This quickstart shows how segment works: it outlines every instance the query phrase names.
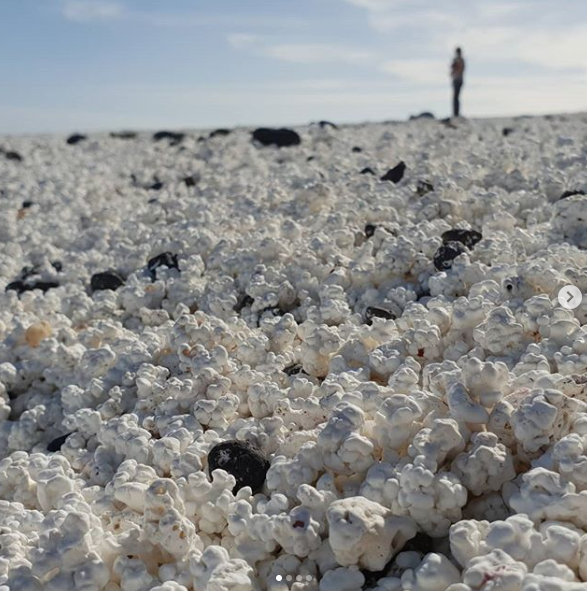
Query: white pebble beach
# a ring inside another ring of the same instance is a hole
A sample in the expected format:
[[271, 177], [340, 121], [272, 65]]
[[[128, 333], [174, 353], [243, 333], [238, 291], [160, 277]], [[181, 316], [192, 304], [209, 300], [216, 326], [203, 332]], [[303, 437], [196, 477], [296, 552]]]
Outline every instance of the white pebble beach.
[[[557, 298], [562, 287], [572, 284], [587, 295], [587, 114], [583, 115], [457, 120], [454, 125], [433, 119], [358, 125], [295, 127], [302, 143], [281, 148], [253, 143], [248, 127], [221, 133], [186, 131], [182, 140], [154, 140], [152, 132], [125, 139], [95, 132], [71, 146], [63, 135], [0, 137], [0, 467], [0, 591], [587, 591], [587, 296], [576, 309], [564, 309]], [[223, 469], [209, 470], [209, 450], [223, 441], [242, 442], [268, 460], [269, 469], [257, 493]], [[437, 263], [444, 233], [455, 229], [479, 231], [477, 243], [454, 246], [447, 263]], [[97, 289], [93, 275], [113, 271], [115, 289]], [[403, 160], [407, 168], [398, 183], [380, 178]]]

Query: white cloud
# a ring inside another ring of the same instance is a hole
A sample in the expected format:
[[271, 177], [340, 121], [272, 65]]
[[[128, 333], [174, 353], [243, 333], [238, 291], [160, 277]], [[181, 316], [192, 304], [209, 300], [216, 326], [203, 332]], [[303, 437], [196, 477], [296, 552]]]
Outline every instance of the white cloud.
[[373, 55], [369, 52], [361, 49], [343, 46], [317, 43], [299, 44], [292, 43], [288, 44], [270, 45], [263, 48], [263, 55], [283, 61], [293, 63], [307, 64], [326, 63], [334, 63], [338, 62], [353, 65], [359, 65], [368, 61]]
[[449, 79], [448, 74], [448, 68], [445, 60], [408, 59], [404, 60], [394, 60], [383, 63], [379, 69], [384, 72], [398, 77], [403, 80], [419, 85], [436, 85], [446, 84]]
[[362, 65], [375, 58], [372, 53], [363, 49], [348, 46], [322, 43], [273, 43], [258, 35], [243, 33], [234, 33], [227, 36], [228, 43], [237, 50], [247, 50], [254, 55], [261, 57], [266, 57], [289, 63], [307, 64], [343, 63], [351, 65]]
[[587, 26], [581, 16], [587, 14], [587, 5], [573, 0], [560, 0], [553, 2], [546, 0], [454, 0], [440, 3], [436, 0], [340, 0], [346, 3], [364, 9], [370, 26], [378, 32], [411, 32], [419, 42], [412, 56], [411, 65], [393, 61], [382, 65], [381, 69], [408, 79], [424, 78], [425, 63], [431, 56], [450, 50], [457, 44], [462, 45], [466, 53], [478, 63], [483, 62], [502, 63], [504, 69], [512, 70], [528, 64], [557, 72], [572, 69], [587, 72], [587, 54], [584, 49], [587, 36]]
[[463, 33], [460, 37], [460, 42], [480, 58], [487, 56], [494, 60], [501, 60], [506, 64], [516, 61], [532, 64], [555, 70], [575, 69], [587, 71], [587, 54], [585, 50], [585, 40], [587, 36], [587, 26], [583, 25], [568, 27], [532, 28], [524, 29], [517, 27], [499, 27], [473, 28]]
[[249, 48], [255, 45], [260, 40], [258, 35], [242, 33], [235, 33], [227, 35], [227, 39], [230, 45], [236, 49], [244, 49]]
[[122, 5], [115, 2], [103, 0], [66, 0], [62, 7], [62, 14], [69, 20], [80, 22], [87, 22], [99, 20], [112, 20], [120, 18], [123, 14], [124, 10]]

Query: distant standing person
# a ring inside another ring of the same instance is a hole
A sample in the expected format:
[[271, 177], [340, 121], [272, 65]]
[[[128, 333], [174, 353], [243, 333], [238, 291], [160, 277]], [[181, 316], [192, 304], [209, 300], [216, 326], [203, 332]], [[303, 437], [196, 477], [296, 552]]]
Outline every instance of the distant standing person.
[[465, 65], [465, 61], [462, 55], [462, 51], [460, 47], [457, 47], [455, 51], [455, 56], [451, 65], [451, 76], [453, 88], [453, 116], [458, 117], [460, 114], [460, 94], [463, 83]]

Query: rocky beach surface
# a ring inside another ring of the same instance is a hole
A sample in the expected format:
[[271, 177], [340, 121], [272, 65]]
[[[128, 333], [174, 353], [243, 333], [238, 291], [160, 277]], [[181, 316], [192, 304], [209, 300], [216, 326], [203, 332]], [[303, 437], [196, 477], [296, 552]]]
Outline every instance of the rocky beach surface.
[[324, 121], [300, 128], [97, 133], [0, 138], [0, 591], [547, 591], [587, 590], [587, 429], [587, 297], [573, 310], [562, 308], [557, 293], [568, 284], [587, 291], [587, 114], [528, 118], [441, 121], [428, 117], [379, 124], [337, 125]]

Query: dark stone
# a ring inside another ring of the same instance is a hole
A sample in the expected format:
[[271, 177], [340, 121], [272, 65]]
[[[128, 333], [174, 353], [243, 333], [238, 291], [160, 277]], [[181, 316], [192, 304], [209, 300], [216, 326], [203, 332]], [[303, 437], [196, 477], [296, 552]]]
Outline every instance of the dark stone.
[[421, 114], [415, 115], [410, 116], [409, 120], [428, 119], [435, 119], [435, 117], [433, 113], [429, 112], [422, 112]]
[[4, 151], [4, 155], [6, 159], [13, 161], [22, 162], [23, 158], [18, 152], [14, 151]]
[[21, 270], [20, 277], [23, 281], [30, 277], [38, 273], [39, 269], [38, 266], [34, 265], [33, 266], [25, 265]]
[[289, 376], [295, 375], [303, 372], [303, 367], [300, 363], [295, 363], [283, 369], [283, 372], [287, 374]]
[[373, 171], [373, 169], [369, 167], [364, 167], [360, 172], [360, 174], [367, 174], [376, 175], [375, 171]]
[[196, 185], [196, 179], [195, 175], [191, 175], [189, 176], [184, 178], [183, 181], [187, 187], [192, 187]]
[[384, 309], [370, 306], [366, 308], [365, 315], [365, 323], [371, 326], [373, 317], [394, 320], [398, 317], [393, 313]]
[[28, 200], [24, 200], [21, 205], [22, 209], [27, 209], [31, 207], [34, 203], [35, 202]]
[[158, 141], [166, 139], [169, 140], [171, 145], [176, 145], [180, 143], [185, 138], [185, 134], [180, 132], [160, 131], [153, 134], [153, 140]]
[[585, 195], [585, 191], [578, 189], [576, 190], [568, 190], [563, 193], [560, 198], [561, 200], [575, 195]]
[[107, 271], [94, 274], [91, 278], [91, 287], [92, 291], [109, 290], [115, 290], [124, 284], [124, 280], [122, 276], [115, 271]]
[[40, 291], [45, 292], [49, 289], [59, 287], [59, 283], [50, 281], [44, 281], [26, 282], [22, 280], [17, 280], [10, 283], [6, 286], [5, 291], [9, 291], [14, 290], [19, 294], [37, 289], [42, 290]]
[[128, 131], [124, 131], [120, 132], [112, 132], [108, 135], [113, 138], [120, 139], [133, 139], [137, 138], [138, 134], [136, 132]]
[[28, 286], [28, 290], [40, 289], [43, 293], [50, 289], [59, 287], [59, 283], [52, 281], [37, 281]]
[[66, 143], [70, 145], [75, 145], [87, 139], [87, 136], [80, 134], [73, 134], [67, 138]]
[[353, 152], [351, 153], [361, 153], [363, 151], [361, 147], [357, 146], [354, 146], [351, 151]]
[[318, 122], [318, 124], [321, 128], [330, 127], [334, 129], [338, 129], [338, 126], [330, 121], [322, 120]]
[[439, 271], [444, 271], [449, 269], [452, 267], [453, 261], [456, 257], [465, 252], [466, 250], [462, 243], [454, 241], [446, 243], [439, 247], [435, 254], [434, 253], [433, 261], [435, 268]]
[[315, 156], [311, 155], [306, 158], [306, 161], [310, 162], [314, 160], [315, 158]]
[[152, 198], [147, 201], [148, 204], [153, 204], [158, 202], [158, 199], [156, 198]]
[[423, 180], [419, 180], [416, 187], [416, 191], [419, 196], [422, 196], [430, 192], [434, 192], [434, 187], [430, 182]]
[[230, 134], [232, 130], [228, 129], [225, 129], [222, 128], [214, 130], [209, 134], [209, 138], [220, 137], [224, 137]]
[[373, 236], [377, 227], [376, 225], [369, 223], [367, 223], [364, 228], [364, 232], [367, 238], [369, 238]]
[[253, 304], [254, 300], [251, 296], [247, 294], [243, 294], [239, 299], [237, 303], [232, 309], [238, 313], [240, 313], [244, 307], [249, 307]]
[[509, 127], [504, 127], [502, 130], [502, 135], [505, 137], [509, 136], [514, 130], [513, 128]]
[[151, 190], [155, 190], [157, 191], [162, 189], [164, 185], [162, 181], [156, 180], [153, 184], [148, 187]]
[[150, 259], [147, 264], [148, 269], [152, 280], [155, 281], [156, 277], [156, 270], [160, 267], [165, 266], [171, 269], [174, 268], [179, 271], [177, 254], [174, 254], [170, 252], [164, 252]]
[[464, 244], [468, 248], [472, 249], [477, 243], [481, 241], [482, 237], [481, 233], [473, 230], [459, 229], [452, 229], [443, 233], [441, 237], [444, 245], [451, 242], [458, 242]]
[[208, 453], [208, 467], [210, 476], [215, 469], [222, 469], [235, 477], [236, 483], [232, 493], [237, 492], [245, 486], [250, 486], [254, 495], [262, 490], [270, 463], [258, 450], [248, 444], [237, 441], [226, 441], [216, 445]]
[[287, 147], [299, 145], [301, 143], [301, 139], [298, 133], [293, 130], [284, 128], [277, 129], [265, 128], [258, 128], [252, 132], [252, 139], [264, 146], [269, 146], [274, 145], [278, 147]]
[[395, 167], [391, 169], [384, 175], [381, 178], [382, 181], [390, 181], [396, 184], [400, 182], [404, 175], [406, 168], [406, 164], [401, 160]]
[[5, 292], [12, 291], [16, 291], [20, 294], [27, 290], [25, 287], [24, 282], [20, 280], [16, 280], [14, 281], [9, 283], [5, 288]]
[[50, 263], [57, 272], [61, 272], [63, 268], [62, 262], [60, 261], [54, 261]]
[[55, 439], [50, 442], [47, 446], [47, 451], [51, 452], [55, 452], [59, 451], [67, 439], [73, 432], [70, 432]]

